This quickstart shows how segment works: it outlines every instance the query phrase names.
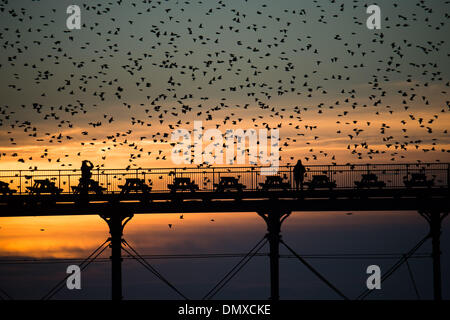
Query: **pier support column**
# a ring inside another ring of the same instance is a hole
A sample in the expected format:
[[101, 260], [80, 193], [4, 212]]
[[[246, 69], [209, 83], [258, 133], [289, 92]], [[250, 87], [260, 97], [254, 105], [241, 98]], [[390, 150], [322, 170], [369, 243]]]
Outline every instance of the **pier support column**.
[[123, 230], [126, 224], [130, 221], [134, 214], [130, 213], [122, 212], [118, 210], [111, 210], [109, 213], [101, 214], [101, 218], [105, 220], [109, 227], [111, 238], [111, 253], [112, 279], [112, 300], [122, 300], [122, 259], [121, 255], [122, 243]]
[[423, 210], [418, 212], [426, 219], [429, 224], [430, 228], [430, 235], [432, 242], [432, 249], [433, 271], [433, 290], [434, 300], [441, 301], [442, 299], [442, 287], [441, 272], [441, 268], [440, 255], [441, 257], [440, 241], [442, 222], [444, 218], [449, 214], [447, 213], [443, 213], [438, 210]]
[[290, 215], [290, 211], [286, 212], [276, 208], [275, 208], [262, 212], [257, 212], [259, 216], [263, 218], [267, 225], [268, 232], [266, 236], [269, 242], [270, 250], [269, 256], [270, 260], [270, 275], [271, 293], [270, 300], [277, 301], [279, 300], [279, 245], [281, 237], [281, 226], [283, 221]]

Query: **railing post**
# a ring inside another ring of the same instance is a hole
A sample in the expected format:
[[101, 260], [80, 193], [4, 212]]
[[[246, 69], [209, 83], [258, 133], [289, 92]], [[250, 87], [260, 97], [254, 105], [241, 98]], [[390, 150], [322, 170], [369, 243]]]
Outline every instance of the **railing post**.
[[23, 171], [19, 170], [19, 192], [22, 193], [22, 176], [21, 172]]
[[61, 186], [61, 171], [59, 168], [58, 173], [58, 187], [60, 190]]
[[212, 188], [214, 191], [215, 177], [215, 170], [213, 166], [212, 171], [212, 177], [213, 175], [212, 180]]
[[251, 170], [251, 188], [253, 191], [254, 187], [254, 167], [252, 167]]
[[331, 166], [329, 165], [328, 164], [327, 169], [329, 176], [330, 182], [333, 181], [333, 174], [331, 170]]
[[294, 189], [295, 188], [293, 179], [293, 175], [292, 166], [287, 167], [289, 168], [289, 172], [291, 189]]
[[448, 163], [447, 166], [447, 189], [449, 189], [450, 190], [449, 186], [450, 188], [449, 180], [450, 182], [450, 163]]

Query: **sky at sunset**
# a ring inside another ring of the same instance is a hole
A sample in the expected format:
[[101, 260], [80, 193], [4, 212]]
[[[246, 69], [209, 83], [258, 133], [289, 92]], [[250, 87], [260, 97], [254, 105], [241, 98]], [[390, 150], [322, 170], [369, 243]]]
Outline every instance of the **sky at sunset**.
[[[398, 255], [407, 251], [426, 234], [428, 228], [423, 219], [415, 212], [355, 212], [351, 217], [341, 212], [295, 212], [283, 224], [282, 232], [284, 240], [347, 295], [353, 298], [362, 292], [367, 276], [365, 272], [367, 265], [378, 264], [385, 271], [397, 261]], [[126, 227], [124, 238], [159, 271], [191, 299], [199, 299], [213, 287], [241, 258], [168, 258], [163, 255], [222, 254], [246, 253], [265, 235], [266, 227], [261, 218], [254, 213], [194, 213], [185, 215], [182, 221], [177, 214], [135, 215]], [[0, 256], [0, 281], [3, 289], [16, 299], [39, 299], [59, 281], [64, 278], [67, 266], [81, 261], [106, 240], [108, 233], [106, 225], [99, 216], [86, 216], [72, 217], [41, 217], [0, 218]], [[337, 295], [328, 288], [297, 260], [292, 258], [280, 258], [280, 292], [282, 299], [339, 299]], [[255, 256], [219, 294], [217, 299], [267, 299], [270, 291], [268, 258]], [[123, 291], [125, 299], [179, 299], [178, 295], [124, 252], [123, 271]], [[82, 274], [82, 290], [61, 290], [54, 299], [110, 299], [110, 250], [106, 250]], [[403, 265], [383, 284], [381, 292], [374, 292], [368, 299], [417, 299], [407, 267]], [[431, 260], [427, 255], [432, 249], [429, 241], [418, 251], [419, 257], [408, 259], [421, 299], [432, 299], [432, 286]], [[443, 296], [449, 296], [450, 280], [447, 272], [450, 261], [447, 253], [450, 235], [450, 219], [443, 222], [442, 244]], [[341, 259], [332, 255], [363, 255]], [[280, 254], [284, 256], [290, 253], [281, 245]], [[267, 243], [260, 252], [267, 253], [269, 249]], [[375, 253], [384, 257], [369, 256]], [[173, 224], [172, 228], [168, 228], [167, 223]]]
[[[216, 129], [223, 137], [229, 129], [279, 131], [278, 151], [281, 165], [293, 165], [301, 158], [306, 166], [356, 163], [387, 164], [428, 162], [444, 164], [433, 172], [438, 188], [444, 184], [450, 160], [450, 68], [449, 23], [450, 1], [439, 0], [315, 1], [284, 0], [270, 1], [244, 0], [105, 0], [0, 0], [0, 179], [20, 191], [33, 182], [30, 174], [17, 171], [33, 169], [79, 169], [82, 161], [88, 159], [99, 169], [195, 167], [193, 153], [185, 155], [189, 164], [176, 164], [170, 155], [177, 142], [171, 140], [172, 133], [185, 129], [194, 141], [194, 121], [202, 121], [203, 130]], [[345, 252], [405, 252], [425, 234], [428, 226], [416, 212], [357, 212], [346, 215], [342, 212], [295, 212], [283, 226], [283, 238], [303, 253]], [[187, 214], [182, 221], [178, 214], [136, 215], [127, 227], [124, 236], [144, 254], [245, 252], [267, 232], [263, 220], [254, 213]], [[109, 236], [107, 224], [95, 216], [0, 217], [0, 257], [11, 259], [82, 259]], [[34, 266], [0, 262], [0, 285], [19, 298], [38, 298], [49, 285], [60, 279], [64, 270], [57, 264]], [[234, 262], [183, 262], [162, 261], [154, 262], [193, 296], [209, 289]], [[282, 263], [281, 286], [284, 298], [337, 298], [303, 270], [299, 274], [298, 261], [286, 259]], [[267, 298], [269, 290], [268, 259], [249, 266], [244, 278], [238, 278], [220, 298]], [[352, 295], [358, 294], [365, 279], [364, 266], [375, 261], [368, 259], [349, 264], [340, 261], [336, 268], [328, 261], [315, 261], [317, 266]], [[146, 276], [127, 260], [126, 298], [176, 298], [157, 280], [141, 281]], [[88, 289], [75, 298], [109, 298], [109, 264], [97, 263], [87, 273]], [[381, 298], [415, 298], [407, 271], [403, 269]], [[431, 298], [431, 261], [418, 259], [412, 264], [424, 299]], [[369, 29], [366, 25], [368, 5], [377, 4], [381, 10], [381, 29]], [[81, 10], [81, 29], [69, 30], [66, 23], [70, 15], [66, 11], [69, 5], [78, 5]], [[78, 182], [78, 176], [68, 171], [59, 181], [66, 192]], [[150, 177], [166, 189], [168, 172], [154, 170]], [[443, 252], [448, 249], [449, 223], [448, 218], [443, 226]], [[384, 178], [402, 182], [399, 172], [388, 172]], [[444, 295], [448, 297], [450, 279], [446, 273], [443, 277]], [[126, 177], [112, 172], [115, 189]], [[220, 143], [200, 136], [204, 146]], [[443, 269], [449, 269], [448, 254], [442, 258]], [[244, 150], [234, 150], [248, 155], [250, 146], [246, 145]], [[429, 253], [431, 246], [428, 242], [421, 252]], [[385, 268], [395, 261], [380, 261]], [[345, 181], [353, 186], [353, 175]], [[214, 157], [224, 156], [221, 149]], [[74, 298], [63, 293], [60, 298]]]
[[280, 128], [281, 164], [294, 163], [297, 158], [306, 158], [306, 164], [319, 163], [449, 161], [449, 79], [447, 34], [448, 4], [444, 1], [380, 1], [382, 29], [369, 30], [366, 26], [366, 1], [334, 2], [303, 2], [284, 0], [276, 3], [251, 1], [143, 1], [77, 2], [81, 9], [81, 30], [68, 30], [66, 25], [68, 1], [2, 1], [0, 38], [2, 45], [0, 90], [2, 98], [0, 109], [0, 169], [51, 168], [78, 168], [83, 158], [105, 168], [144, 167], [172, 167], [170, 136], [175, 129], [193, 130], [193, 121], [202, 121], [205, 128], [218, 128], [223, 134], [227, 129]]

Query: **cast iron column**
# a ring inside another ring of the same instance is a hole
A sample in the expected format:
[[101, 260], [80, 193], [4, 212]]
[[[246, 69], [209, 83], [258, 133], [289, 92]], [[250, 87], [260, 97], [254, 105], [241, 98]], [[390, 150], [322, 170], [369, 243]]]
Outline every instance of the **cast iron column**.
[[440, 247], [441, 225], [441, 217], [439, 212], [435, 211], [430, 213], [430, 229], [432, 241], [432, 248], [433, 270], [433, 280], [434, 296], [434, 300], [441, 301], [442, 299], [441, 271], [440, 255], [441, 255]]
[[107, 223], [110, 229], [111, 241], [110, 248], [111, 246], [111, 262], [112, 270], [111, 275], [112, 273], [112, 300], [122, 300], [122, 259], [121, 255], [123, 230], [128, 221], [133, 217], [133, 214], [129, 214], [121, 212], [118, 210], [114, 210], [109, 214], [102, 214], [101, 216]]
[[258, 214], [266, 221], [267, 227], [268, 232], [266, 236], [269, 242], [270, 254], [269, 252], [270, 264], [270, 275], [271, 293], [270, 300], [277, 301], [279, 300], [279, 245], [281, 237], [281, 225], [284, 220], [290, 215], [290, 212], [286, 213], [282, 213], [279, 209], [274, 208], [266, 213], [258, 212]]
[[441, 228], [443, 219], [448, 215], [448, 212], [440, 212], [443, 210], [433, 209], [426, 209], [422, 210], [419, 210], [420, 215], [426, 219], [429, 224], [430, 228], [430, 235], [432, 242], [432, 249], [433, 271], [433, 290], [434, 300], [441, 301], [442, 299], [442, 293], [441, 266], [440, 257], [441, 253], [440, 244]]

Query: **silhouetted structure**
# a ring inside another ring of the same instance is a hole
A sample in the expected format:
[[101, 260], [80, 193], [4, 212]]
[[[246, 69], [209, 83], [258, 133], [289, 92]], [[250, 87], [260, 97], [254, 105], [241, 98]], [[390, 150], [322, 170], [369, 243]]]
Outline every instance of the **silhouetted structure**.
[[27, 187], [27, 189], [31, 195], [35, 195], [39, 196], [43, 194], [58, 195], [62, 192], [62, 189], [56, 187], [55, 182], [53, 182], [48, 179], [35, 179], [32, 187]]
[[[292, 189], [290, 182], [286, 182], [282, 179], [295, 171], [292, 167], [280, 167], [278, 176], [258, 176], [254, 167], [232, 168], [203, 168], [199, 169], [179, 168], [174, 169], [98, 170], [97, 177], [109, 188], [107, 193], [77, 194], [75, 188], [83, 188], [88, 180], [88, 191], [94, 184], [101, 189], [100, 183], [92, 180], [91, 165], [82, 166], [79, 187], [70, 187], [70, 180], [74, 175], [74, 170], [57, 170], [46, 179], [35, 179], [33, 187], [27, 187], [28, 193], [0, 194], [1, 216], [90, 215], [100, 215], [109, 224], [111, 236], [109, 240], [111, 248], [113, 299], [122, 299], [121, 276], [121, 250], [134, 255], [137, 259], [181, 296], [185, 297], [133, 249], [123, 238], [123, 226], [137, 213], [233, 212], [256, 212], [266, 221], [268, 233], [249, 253], [243, 263], [257, 254], [265, 243], [269, 243], [271, 299], [279, 300], [279, 244], [283, 245], [304, 265], [340, 297], [347, 299], [345, 295], [282, 240], [281, 225], [293, 211], [382, 211], [417, 210], [430, 224], [430, 232], [382, 276], [382, 282], [387, 278], [428, 240], [432, 239], [433, 278], [434, 298], [438, 300], [442, 299], [440, 256], [440, 241], [442, 221], [450, 211], [450, 195], [449, 190], [450, 164], [431, 164], [308, 166], [309, 186], [299, 199], [297, 189]], [[22, 190], [22, 178], [33, 181], [34, 176], [41, 177], [45, 175], [37, 169], [23, 176], [12, 172], [9, 176], [1, 171], [1, 176], [19, 181], [18, 189]], [[160, 184], [155, 191], [145, 184], [145, 177], [151, 173], [159, 178], [152, 181]], [[205, 296], [210, 300], [224, 285], [220, 283]], [[64, 192], [54, 184], [63, 185], [68, 181], [66, 189], [73, 192]], [[195, 182], [203, 181], [207, 187], [200, 190]], [[405, 183], [402, 178], [410, 175], [414, 183]], [[366, 290], [357, 299], [363, 299], [373, 291]], [[240, 183], [232, 174], [236, 174], [245, 183]], [[222, 192], [227, 189], [238, 189], [238, 192]], [[362, 183], [365, 188], [358, 188], [356, 182]], [[125, 177], [125, 184], [116, 184]], [[218, 177], [220, 181], [217, 186], [214, 182]], [[262, 184], [257, 181], [266, 178]], [[175, 176], [171, 184], [170, 177]], [[226, 172], [226, 177], [220, 176]]]
[[281, 190], [285, 191], [289, 189], [290, 187], [290, 183], [284, 182], [282, 177], [277, 175], [273, 176], [266, 176], [266, 179], [264, 183], [259, 184], [261, 188], [263, 191], [276, 190]]
[[146, 195], [150, 193], [152, 188], [148, 185], [145, 183], [144, 179], [132, 178], [127, 178], [126, 181], [125, 185], [121, 185], [117, 186], [121, 189], [121, 195], [126, 195], [133, 192], [136, 193], [141, 193], [145, 195]]
[[305, 185], [307, 185], [309, 189], [309, 190], [313, 190], [323, 188], [332, 190], [332, 189], [336, 187], [336, 182], [334, 181], [330, 181], [329, 177], [326, 175], [313, 175], [312, 180], [308, 182], [305, 182]]
[[185, 191], [190, 190], [188, 191], [194, 192], [199, 189], [198, 185], [193, 182], [195, 181], [191, 181], [191, 179], [187, 177], [175, 177], [174, 180], [173, 184], [167, 184], [168, 190], [169, 188], [172, 193], [176, 193], [178, 191]]
[[372, 188], [370, 187], [382, 188], [386, 186], [386, 183], [383, 181], [379, 181], [377, 175], [375, 174], [370, 173], [366, 174], [363, 174], [361, 180], [359, 181], [355, 181], [355, 185], [359, 188]]
[[228, 190], [235, 190], [238, 192], [242, 192], [245, 187], [246, 189], [246, 186], [241, 183], [239, 183], [239, 179], [234, 177], [222, 177], [221, 176], [219, 184], [214, 184], [215, 190], [217, 192], [224, 192]]
[[408, 175], [404, 177], [404, 183], [406, 187], [432, 187], [434, 184], [434, 179], [428, 179], [424, 173], [412, 173], [410, 179], [408, 179]]
[[17, 190], [9, 188], [9, 184], [2, 181], [0, 181], [0, 193], [4, 195], [11, 195], [17, 191]]

